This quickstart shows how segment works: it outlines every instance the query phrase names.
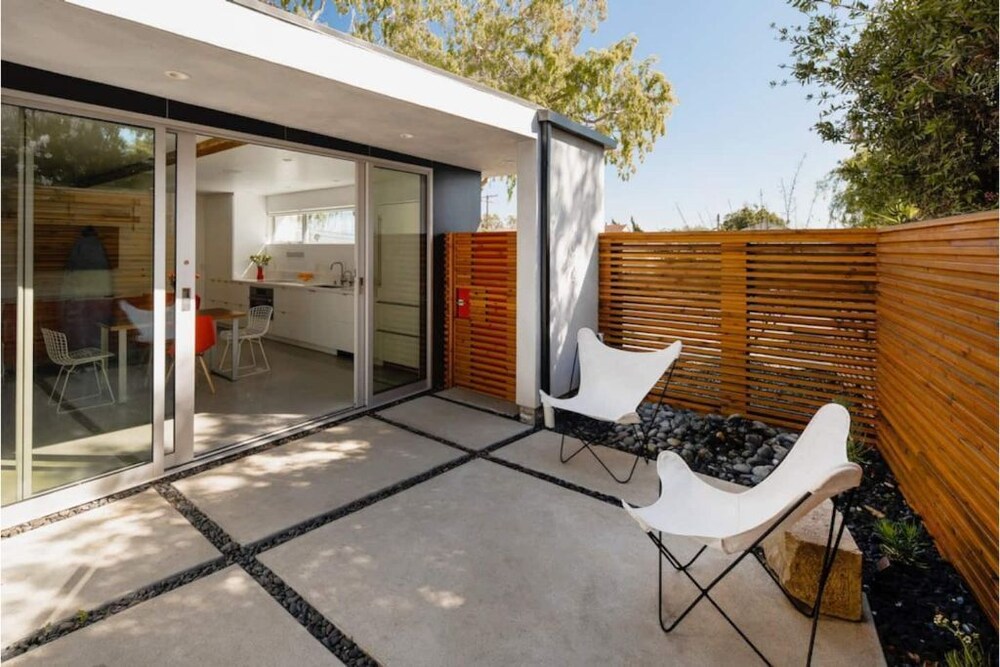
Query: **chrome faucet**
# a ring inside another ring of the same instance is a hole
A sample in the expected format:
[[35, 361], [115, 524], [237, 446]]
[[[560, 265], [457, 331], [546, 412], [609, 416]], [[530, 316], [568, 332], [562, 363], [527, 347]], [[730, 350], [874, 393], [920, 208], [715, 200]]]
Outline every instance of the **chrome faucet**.
[[345, 267], [343, 261], [335, 261], [330, 264], [329, 269], [332, 272], [335, 266], [339, 265], [340, 269], [339, 279], [337, 281], [337, 285], [342, 285], [344, 277], [345, 271]]

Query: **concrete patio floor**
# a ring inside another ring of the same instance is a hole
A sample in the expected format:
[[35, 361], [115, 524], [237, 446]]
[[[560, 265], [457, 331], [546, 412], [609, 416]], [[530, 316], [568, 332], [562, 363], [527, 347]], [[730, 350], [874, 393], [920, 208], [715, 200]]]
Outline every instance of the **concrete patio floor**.
[[[489, 413], [423, 396], [368, 417], [355, 418], [296, 440], [227, 462], [3, 541], [3, 645], [12, 665], [89, 664], [334, 664], [443, 665], [579, 664], [682, 665], [757, 664], [759, 660], [711, 605], [701, 604], [673, 634], [664, 635], [656, 619], [656, 551], [609, 495], [644, 504], [657, 496], [655, 469], [641, 463], [631, 484], [616, 485], [585, 452], [566, 465], [558, 463], [558, 437]], [[777, 665], [803, 663], [809, 627], [755, 561], [746, 560], [715, 596]], [[817, 665], [885, 664], [873, 625], [868, 617], [862, 624], [823, 619], [817, 641]], [[690, 582], [671, 571], [664, 579], [666, 607], [675, 612], [696, 594]], [[725, 566], [723, 557], [702, 558], [695, 573], [704, 582]], [[10, 645], [50, 621], [60, 631], [36, 635], [41, 647]], [[164, 590], [133, 601], [128, 593], [167, 579]], [[608, 450], [611, 467], [631, 465], [630, 457]], [[170, 577], [205, 562], [205, 569], [171, 584]], [[97, 610], [92, 619], [68, 620], [79, 610]], [[113, 544], [122, 553], [112, 558], [96, 544]], [[83, 564], [89, 585], [76, 585]], [[692, 547], [677, 542], [681, 554]]]

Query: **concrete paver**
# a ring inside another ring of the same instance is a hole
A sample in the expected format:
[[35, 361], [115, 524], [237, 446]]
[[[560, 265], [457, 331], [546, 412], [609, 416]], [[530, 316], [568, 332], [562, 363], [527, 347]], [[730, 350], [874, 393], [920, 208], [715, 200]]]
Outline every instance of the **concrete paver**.
[[314, 638], [251, 578], [237, 566], [231, 566], [30, 651], [6, 663], [13, 667], [40, 665], [48, 667], [74, 667], [96, 665], [111, 667], [197, 665], [201, 667], [228, 667], [234, 665], [338, 666], [343, 664]]
[[429, 396], [424, 396], [392, 407], [379, 413], [386, 418], [421, 431], [470, 448], [478, 450], [529, 430], [529, 426], [520, 422], [459, 405]]
[[460, 451], [371, 418], [364, 417], [338, 425], [296, 441], [214, 468], [177, 482], [173, 485], [237, 541], [244, 544], [260, 539], [421, 473], [462, 455]]
[[79, 611], [93, 608], [182, 571], [217, 558], [221, 555], [192, 525], [153, 489], [138, 494], [4, 540], [2, 576], [2, 644], [6, 646], [43, 627], [71, 616]]

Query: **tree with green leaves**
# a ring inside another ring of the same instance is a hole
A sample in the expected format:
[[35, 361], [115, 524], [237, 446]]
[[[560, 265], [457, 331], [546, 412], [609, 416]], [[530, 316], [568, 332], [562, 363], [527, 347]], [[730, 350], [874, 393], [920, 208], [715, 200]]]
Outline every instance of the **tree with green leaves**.
[[722, 231], [783, 229], [787, 227], [785, 219], [761, 205], [745, 205], [739, 209], [728, 214], [723, 218], [721, 226]]
[[789, 66], [793, 80], [818, 89], [818, 94], [808, 96], [820, 105], [820, 119], [815, 127], [822, 139], [849, 145], [855, 153], [833, 172], [840, 185], [834, 199], [834, 210], [845, 224], [870, 226], [996, 207], [998, 180], [998, 4], [991, 0], [788, 0], [805, 18], [805, 25], [779, 28], [779, 38], [790, 45], [793, 61]]
[[[619, 147], [607, 154], [607, 160], [616, 167], [620, 178], [627, 180], [665, 131], [665, 120], [675, 100], [665, 75], [655, 69], [655, 58], [636, 59], [637, 38], [632, 34], [605, 48], [577, 52], [584, 32], [594, 32], [606, 16], [606, 0], [329, 0], [329, 6], [342, 15], [350, 16], [350, 34], [394, 51], [551, 109], [616, 139]], [[328, 0], [269, 0], [274, 4], [316, 20]]]

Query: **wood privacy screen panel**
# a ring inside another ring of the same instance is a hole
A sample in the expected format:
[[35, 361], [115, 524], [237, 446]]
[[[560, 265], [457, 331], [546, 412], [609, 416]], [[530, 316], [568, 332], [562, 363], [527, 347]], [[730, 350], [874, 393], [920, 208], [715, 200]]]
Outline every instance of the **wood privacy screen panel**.
[[780, 425], [801, 429], [818, 407], [835, 399], [848, 400], [862, 433], [874, 437], [876, 338], [876, 233], [868, 230], [810, 231], [611, 233], [601, 235], [599, 326], [609, 344], [628, 349], [657, 349], [681, 339], [685, 347], [667, 394], [669, 402], [699, 410], [743, 414]]
[[942, 553], [959, 569], [992, 619], [997, 617], [998, 465], [998, 230], [997, 211], [882, 229], [878, 235], [879, 300], [878, 393], [879, 404], [878, 443], [910, 504], [920, 513]]
[[[516, 234], [512, 232], [447, 233], [445, 244], [445, 292], [447, 301], [445, 335], [445, 385], [470, 389], [511, 401], [515, 400], [516, 356]], [[468, 318], [461, 318], [455, 305], [459, 289], [468, 291]]]

